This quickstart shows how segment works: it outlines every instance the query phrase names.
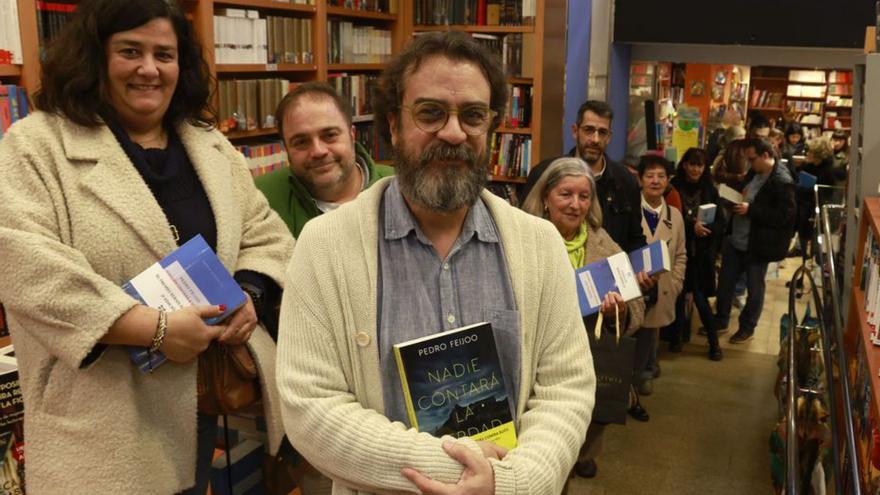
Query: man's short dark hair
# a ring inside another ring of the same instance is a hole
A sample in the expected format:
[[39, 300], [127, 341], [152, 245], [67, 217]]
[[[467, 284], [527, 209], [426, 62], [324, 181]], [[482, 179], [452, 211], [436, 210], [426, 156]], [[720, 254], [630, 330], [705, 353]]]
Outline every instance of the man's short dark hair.
[[202, 55], [202, 49], [177, 2], [170, 0], [138, 0], [135, 5], [117, 0], [83, 0], [78, 5], [75, 13], [55, 39], [51, 42], [41, 65], [41, 87], [35, 95], [35, 106], [44, 111], [61, 115], [82, 126], [94, 127], [102, 124], [105, 117], [116, 117], [109, 94], [107, 58], [105, 46], [110, 37], [117, 33], [134, 29], [158, 18], [169, 19], [177, 38], [179, 74], [176, 88], [164, 118], [166, 124], [175, 125], [185, 120], [195, 125], [210, 126], [216, 122], [216, 113], [210, 103], [212, 80], [208, 67]]
[[802, 127], [798, 122], [791, 122], [786, 126], [785, 133], [784, 132], [786, 139], [791, 135], [800, 135], [803, 139], [804, 133]]
[[603, 101], [595, 100], [586, 100], [579, 108], [577, 116], [577, 124], [579, 127], [587, 110], [602, 118], [607, 118], [610, 123], [613, 119], [613, 111], [610, 105]]
[[663, 157], [654, 153], [648, 153], [641, 156], [637, 168], [639, 177], [643, 177], [646, 171], [651, 168], [660, 167], [665, 171], [667, 177], [671, 177], [673, 171], [671, 163]]
[[771, 157], [775, 159], [778, 158], [776, 154], [776, 149], [770, 141], [764, 138], [751, 138], [746, 140], [744, 147], [745, 149], [752, 148], [755, 150], [756, 154], [760, 156], [766, 153]]
[[749, 131], [750, 135], [755, 129], [761, 129], [770, 127], [770, 123], [768, 119], [761, 114], [756, 112], [753, 116], [751, 121], [749, 125]]
[[433, 56], [444, 56], [454, 61], [472, 63], [478, 67], [486, 78], [490, 87], [490, 108], [498, 113], [492, 123], [491, 129], [495, 128], [503, 117], [507, 96], [507, 83], [498, 58], [474, 40], [466, 33], [452, 31], [440, 33], [431, 33], [418, 36], [397, 56], [387, 65], [381, 76], [373, 95], [374, 124], [382, 138], [391, 143], [391, 136], [388, 115], [395, 115], [399, 117], [405, 87], [410, 75], [418, 69], [421, 63]]
[[349, 104], [337, 93], [335, 89], [326, 82], [316, 81], [310, 81], [300, 85], [285, 95], [279, 103], [275, 111], [275, 120], [278, 131], [278, 135], [284, 140], [283, 128], [285, 115], [290, 108], [296, 105], [301, 97], [322, 98], [327, 98], [332, 102], [343, 116], [349, 128], [352, 123], [352, 112]]

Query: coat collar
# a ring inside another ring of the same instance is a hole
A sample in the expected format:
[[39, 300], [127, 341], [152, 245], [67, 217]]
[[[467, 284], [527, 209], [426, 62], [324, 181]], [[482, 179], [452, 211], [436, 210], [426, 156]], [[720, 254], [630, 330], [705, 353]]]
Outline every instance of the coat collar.
[[[84, 128], [64, 119], [60, 126], [63, 145], [68, 159], [91, 169], [84, 173], [81, 186], [123, 219], [142, 239], [151, 252], [159, 259], [176, 249], [177, 245], [172, 235], [168, 221], [155, 198], [108, 127]], [[232, 210], [232, 202], [226, 200], [232, 193], [228, 178], [230, 165], [222, 153], [222, 136], [187, 124], [182, 124], [176, 128], [181, 141], [205, 189], [217, 223], [218, 240], [217, 248], [218, 254], [227, 263], [234, 243], [231, 237], [237, 234], [222, 225], [240, 215]]]

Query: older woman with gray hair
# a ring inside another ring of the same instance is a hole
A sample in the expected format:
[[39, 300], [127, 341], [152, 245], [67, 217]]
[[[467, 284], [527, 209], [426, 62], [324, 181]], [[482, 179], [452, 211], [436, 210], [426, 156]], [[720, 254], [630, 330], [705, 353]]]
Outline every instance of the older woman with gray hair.
[[[597, 199], [595, 180], [588, 165], [579, 158], [566, 156], [548, 160], [539, 165], [548, 164], [521, 206], [524, 211], [551, 221], [563, 237], [573, 270], [623, 251], [602, 228], [602, 211]], [[640, 299], [625, 303], [619, 293], [612, 292], [605, 295], [600, 311], [607, 316], [604, 320], [603, 331], [614, 332], [615, 312], [619, 314], [623, 333], [632, 334], [641, 326], [644, 314], [644, 304]], [[589, 427], [586, 440], [581, 450], [573, 471], [580, 476], [590, 478], [595, 476], [597, 468], [594, 460], [599, 451], [601, 435], [606, 425], [593, 422]], [[585, 327], [591, 330], [597, 325], [598, 313], [584, 318]], [[641, 408], [636, 397], [634, 407]], [[587, 331], [591, 339], [593, 331]]]

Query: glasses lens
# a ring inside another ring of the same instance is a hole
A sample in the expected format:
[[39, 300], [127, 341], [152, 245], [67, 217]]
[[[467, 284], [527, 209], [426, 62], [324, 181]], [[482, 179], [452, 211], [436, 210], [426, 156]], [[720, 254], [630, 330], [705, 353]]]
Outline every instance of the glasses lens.
[[412, 116], [417, 125], [425, 132], [435, 132], [441, 129], [445, 124], [448, 118], [448, 114], [445, 108], [440, 104], [433, 102], [423, 102], [413, 107], [412, 112]]
[[474, 105], [462, 109], [459, 113], [459, 117], [464, 130], [469, 134], [480, 134], [487, 131], [491, 122], [491, 111], [488, 107], [480, 105]]

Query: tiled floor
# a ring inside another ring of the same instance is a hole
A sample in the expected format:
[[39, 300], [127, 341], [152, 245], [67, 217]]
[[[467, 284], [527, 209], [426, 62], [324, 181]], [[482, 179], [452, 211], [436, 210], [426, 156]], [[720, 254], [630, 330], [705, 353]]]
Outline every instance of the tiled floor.
[[[726, 341], [736, 331], [738, 311], [734, 310], [729, 331], [720, 337], [725, 354], [723, 362], [711, 362], [706, 357], [706, 338], [697, 336], [695, 327], [692, 340], [681, 354], [667, 353], [663, 344], [660, 362], [663, 375], [654, 382], [654, 393], [641, 401], [652, 417], [646, 424], [630, 420], [626, 426], [609, 426], [606, 431], [603, 450], [597, 459], [600, 474], [592, 480], [574, 479], [570, 488], [570, 494], [771, 494], [768, 436], [778, 419], [778, 409], [773, 390], [778, 370], [776, 363], [779, 350], [779, 324], [781, 316], [788, 312], [788, 290], [784, 285], [799, 264], [798, 259], [788, 259], [777, 277], [768, 279], [764, 310], [753, 340], [736, 346]], [[799, 315], [803, 314], [806, 297], [799, 300]]]

